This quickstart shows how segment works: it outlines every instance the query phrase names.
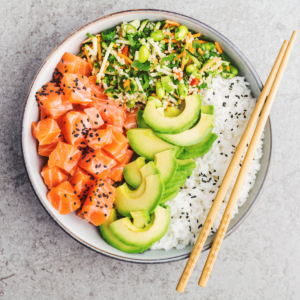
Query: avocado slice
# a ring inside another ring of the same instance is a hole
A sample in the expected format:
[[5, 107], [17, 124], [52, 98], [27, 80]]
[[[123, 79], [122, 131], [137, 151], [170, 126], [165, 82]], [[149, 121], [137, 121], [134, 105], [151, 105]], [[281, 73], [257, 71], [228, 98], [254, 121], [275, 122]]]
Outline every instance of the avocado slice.
[[193, 170], [196, 168], [196, 164], [194, 160], [192, 159], [177, 159], [177, 162], [178, 166], [177, 171], [190, 170], [192, 171]]
[[113, 234], [110, 229], [110, 224], [115, 221], [117, 220], [117, 214], [116, 209], [112, 209], [110, 215], [106, 221], [100, 226], [99, 226], [101, 234], [108, 244], [117, 249], [124, 252], [129, 253], [140, 253], [147, 249], [143, 248], [145, 247], [139, 247], [129, 246], [123, 243], [114, 235]]
[[179, 116], [182, 112], [183, 111], [178, 108], [174, 107], [169, 107], [167, 108], [169, 109], [164, 111], [164, 116], [172, 118], [175, 117]]
[[144, 157], [138, 157], [136, 160], [130, 163], [125, 166], [123, 171], [123, 175], [127, 183], [135, 189], [136, 189], [141, 185], [142, 181], [142, 176], [140, 171], [139, 170], [146, 164], [145, 159]]
[[136, 212], [131, 212], [131, 215], [133, 219], [133, 225], [136, 227], [141, 229], [145, 227], [150, 221], [150, 216], [147, 211], [134, 211]]
[[127, 245], [137, 247], [143, 247], [144, 249], [148, 248], [165, 235], [169, 227], [171, 219], [171, 211], [169, 206], [165, 207], [157, 206], [151, 217], [151, 221], [145, 228], [141, 229], [134, 226], [129, 218], [123, 218], [116, 221], [110, 224], [110, 229], [113, 234], [122, 242]]
[[131, 190], [126, 183], [126, 186], [124, 183], [124, 190], [126, 190], [126, 194], [131, 198], [135, 198], [139, 197], [145, 192], [146, 188], [146, 182], [145, 178], [150, 175], [153, 175], [160, 174], [159, 170], [156, 167], [154, 163], [154, 162], [151, 161], [142, 167], [139, 171], [141, 175], [142, 179], [140, 186], [135, 190]]
[[143, 118], [143, 113], [145, 113], [141, 110], [140, 109], [137, 113], [137, 118], [138, 128], [150, 128], [145, 122]]
[[214, 115], [214, 105], [209, 105], [205, 106], [202, 106], [201, 113], [212, 115]]
[[148, 160], [154, 160], [154, 154], [170, 149], [174, 149], [176, 158], [179, 155], [183, 149], [182, 147], [172, 145], [162, 140], [150, 129], [143, 129], [137, 128], [139, 129], [131, 129], [127, 131], [127, 137], [132, 148], [137, 154], [144, 157]]
[[158, 153], [154, 155], [154, 162], [160, 173], [163, 181], [164, 185], [167, 185], [172, 179], [176, 172], [177, 168], [177, 162], [174, 154], [174, 150], [170, 149], [165, 151]]
[[179, 116], [171, 118], [163, 116], [158, 112], [153, 101], [148, 101], [148, 102], [145, 108], [143, 117], [146, 123], [154, 130], [161, 133], [172, 134], [176, 134], [184, 131], [192, 127], [197, 121], [199, 119], [202, 102], [201, 96], [198, 94], [193, 95], [185, 97], [185, 108]]
[[150, 214], [154, 211], [158, 204], [162, 196], [163, 190], [163, 184], [160, 173], [155, 175], [150, 175], [145, 178], [145, 189], [144, 193], [137, 197], [130, 197], [135, 191], [130, 190], [126, 183], [118, 187], [116, 190], [115, 203], [114, 201], [115, 206], [119, 213], [127, 217], [131, 217], [131, 212], [145, 210]]
[[212, 130], [214, 127], [213, 123], [214, 121], [214, 116], [205, 114], [202, 113], [200, 119], [196, 125], [192, 128], [183, 132], [176, 134], [169, 134], [157, 132], [154, 133], [158, 134], [156, 135], [165, 141], [178, 146], [189, 146], [194, 145], [198, 143], [204, 139]]
[[180, 159], [187, 159], [200, 157], [207, 153], [211, 148], [214, 142], [218, 137], [219, 136], [213, 133], [210, 133], [208, 136], [199, 143], [192, 146], [185, 147], [182, 153], [180, 153], [179, 158]]

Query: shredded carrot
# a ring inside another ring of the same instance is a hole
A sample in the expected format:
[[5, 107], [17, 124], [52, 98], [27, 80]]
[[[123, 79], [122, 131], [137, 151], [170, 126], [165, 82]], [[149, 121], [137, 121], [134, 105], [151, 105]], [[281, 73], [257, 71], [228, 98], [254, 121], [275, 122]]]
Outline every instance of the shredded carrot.
[[164, 35], [167, 35], [171, 37], [172, 38], [174, 38], [174, 33], [165, 32]]
[[193, 34], [193, 37], [196, 38], [201, 36], [201, 33], [196, 33], [198, 34]]
[[200, 42], [202, 44], [207, 43], [207, 41], [202, 40], [198, 40], [198, 42]]
[[171, 25], [179, 27], [181, 25], [179, 23], [174, 21], [168, 20], [164, 21], [167, 23], [165, 24], [171, 24]]
[[124, 83], [123, 85], [125, 90], [126, 91], [131, 90], [130, 86], [130, 82], [129, 77]]
[[121, 69], [125, 69], [125, 66], [120, 66], [122, 67], [118, 67]]
[[162, 99], [158, 97], [155, 93], [152, 93], [152, 97], [153, 96], [157, 98], [161, 101], [162, 101]]
[[216, 58], [211, 60], [210, 62], [203, 66], [203, 68], [199, 71], [202, 72], [213, 64], [222, 59], [220, 58], [222, 57], [218, 57]]
[[183, 80], [182, 79], [182, 77], [180, 73], [181, 72], [174, 72], [177, 76], [179, 81]]
[[177, 51], [176, 50], [172, 50], [171, 53], [176, 53]]
[[125, 55], [119, 52], [117, 52], [118, 56], [121, 56], [119, 57], [124, 58], [124, 60], [130, 63], [131, 64], [134, 62]]
[[106, 70], [109, 65], [109, 62], [106, 62], [106, 64], [104, 68], [103, 72], [104, 74]]
[[203, 53], [202, 49], [198, 48], [198, 52], [203, 56], [204, 52]]
[[184, 51], [176, 57], [178, 58], [176, 59], [179, 59], [185, 55], [187, 53]]
[[91, 68], [92, 70], [93, 68], [93, 66], [89, 56], [89, 54], [86, 48], [84, 48], [84, 51], [88, 62]]
[[120, 33], [120, 37], [123, 37], [123, 28], [121, 27]]
[[219, 67], [219, 71], [220, 69], [222, 72], [223, 68], [221, 64]]
[[101, 49], [101, 40], [100, 42], [101, 37], [99, 35], [97, 38], [98, 55], [98, 60], [101, 61], [102, 60]]
[[153, 64], [153, 65], [151, 69], [151, 72], [153, 72], [153, 71], [156, 66], [158, 61], [156, 57]]
[[[131, 64], [134, 62], [125, 55], [119, 52], [116, 52], [118, 55], [118, 57], [119, 55], [122, 59], [123, 57], [126, 63], [126, 61]], [[137, 68], [134, 67], [134, 68], [137, 72]]]
[[186, 56], [184, 54], [182, 61], [181, 68], [183, 72], [185, 64], [185, 60]]
[[119, 45], [116, 44], [114, 44], [113, 47], [115, 48]]
[[192, 36], [190, 32], [188, 32], [188, 36], [190, 40]]
[[227, 72], [230, 72], [230, 66], [228, 64], [226, 68]]
[[179, 104], [181, 104], [182, 100], [183, 99], [179, 98]]
[[170, 106], [167, 106], [166, 109], [166, 111], [168, 111], [168, 107]]
[[223, 52], [223, 51], [220, 46], [218, 42], [216, 40], [215, 45], [219, 53], [222, 54]]
[[180, 98], [179, 97], [177, 94], [173, 93], [173, 97], [174, 95], [176, 98]]
[[191, 47], [190, 51], [193, 55], [195, 51], [195, 50], [191, 45]]
[[[180, 48], [180, 44], [177, 40], [173, 39], [171, 39], [172, 44], [173, 43], [176, 43], [179, 48]], [[165, 38], [164, 40], [166, 43], [170, 42], [168, 41], [170, 40]]]

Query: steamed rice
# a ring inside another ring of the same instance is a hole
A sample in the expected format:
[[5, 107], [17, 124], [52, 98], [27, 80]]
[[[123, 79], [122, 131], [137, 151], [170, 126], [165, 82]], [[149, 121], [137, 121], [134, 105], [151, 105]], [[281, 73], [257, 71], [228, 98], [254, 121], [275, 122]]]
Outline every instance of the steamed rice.
[[[172, 219], [168, 232], [163, 238], [152, 246], [151, 249], [163, 249], [167, 250], [173, 248], [182, 249], [189, 245], [193, 245], [197, 238], [228, 167], [232, 157], [254, 108], [256, 101], [251, 95], [251, 91], [248, 87], [249, 83], [246, 82], [244, 77], [235, 77], [232, 79], [224, 79], [219, 76], [214, 78], [210, 87], [202, 92], [203, 105], [214, 105], [215, 109], [215, 127], [213, 132], [218, 134], [218, 138], [213, 145], [209, 152], [202, 157], [195, 159], [196, 164], [196, 168], [176, 197], [167, 203], [171, 208]], [[238, 202], [233, 214], [232, 219], [238, 212], [239, 207], [245, 203], [248, 197], [249, 193], [255, 182], [256, 174], [260, 168], [260, 159], [262, 156], [263, 136], [262, 136]], [[239, 168], [232, 182], [211, 230], [210, 235], [216, 232], [219, 225], [228, 201], [238, 173]]]

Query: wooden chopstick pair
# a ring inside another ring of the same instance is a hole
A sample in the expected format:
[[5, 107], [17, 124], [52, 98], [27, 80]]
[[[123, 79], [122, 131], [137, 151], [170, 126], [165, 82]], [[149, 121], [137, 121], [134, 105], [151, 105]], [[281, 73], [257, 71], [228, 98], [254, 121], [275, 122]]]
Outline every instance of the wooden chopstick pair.
[[[176, 289], [179, 292], [183, 293], [202, 250], [211, 228], [215, 220], [222, 203], [245, 150], [254, 128], [255, 130], [242, 165], [226, 208], [218, 230], [208, 256], [198, 284], [204, 288], [207, 283], [220, 248], [228, 227], [232, 215], [250, 167], [260, 139], [266, 123], [277, 92], [286, 66], [289, 58], [297, 35], [295, 30], [289, 42], [284, 41], [280, 51], [258, 100], [234, 155], [229, 166], [218, 192], [210, 210], [181, 277]], [[262, 116], [259, 117], [260, 111]], [[255, 126], [258, 119], [257, 127]]]

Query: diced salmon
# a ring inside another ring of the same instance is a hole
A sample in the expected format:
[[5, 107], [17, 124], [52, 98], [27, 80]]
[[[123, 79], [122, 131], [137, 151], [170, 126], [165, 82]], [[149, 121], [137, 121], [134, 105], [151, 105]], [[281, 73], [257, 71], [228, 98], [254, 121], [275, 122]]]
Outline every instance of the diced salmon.
[[91, 148], [87, 147], [84, 152], [80, 161], [79, 162], [79, 166], [86, 170], [88, 172], [92, 174], [97, 178], [101, 178], [104, 179], [110, 172], [111, 168], [115, 166], [116, 165], [116, 161], [111, 157], [105, 153], [102, 149], [95, 150]]
[[81, 202], [77, 196], [74, 192], [74, 190], [71, 185], [68, 181], [65, 181], [55, 187], [53, 187], [47, 195], [47, 198], [51, 204], [60, 214], [64, 215], [76, 210], [80, 207]]
[[[62, 115], [57, 118], [55, 120], [58, 125], [60, 129], [62, 129], [63, 121], [63, 116], [65, 115]], [[43, 119], [48, 119], [46, 118], [51, 117], [46, 115], [45, 116], [44, 112], [41, 111], [41, 115], [40, 117], [41, 121]]]
[[119, 181], [119, 182], [123, 180], [123, 170], [126, 165], [130, 161], [132, 156], [134, 152], [133, 151], [128, 149], [126, 152], [126, 154], [123, 159], [122, 161], [118, 161], [116, 165], [111, 170], [109, 177], [110, 178], [114, 181]]
[[97, 102], [97, 106], [96, 107], [100, 113], [100, 114], [102, 118], [106, 124], [114, 125], [116, 127], [120, 128], [121, 132], [124, 125], [126, 115], [123, 109], [118, 107], [114, 104], [111, 104], [114, 102], [109, 100], [105, 101], [101, 100]]
[[111, 144], [103, 146], [103, 149], [111, 154], [111, 155], [119, 160], [119, 155], [124, 153], [123, 151], [128, 148], [129, 144], [128, 140], [118, 129], [111, 125], [107, 125], [107, 128], [111, 128], [112, 130], [113, 136], [113, 140]]
[[93, 102], [93, 106], [96, 107], [97, 107], [97, 102], [100, 100], [108, 100], [108, 96], [103, 92], [104, 90], [102, 86], [103, 85], [97, 85], [96, 83], [97, 77], [95, 76], [90, 76], [89, 79], [90, 88], [91, 92], [91, 98]]
[[64, 54], [59, 62], [56, 67], [54, 73], [54, 79], [59, 83], [65, 73], [78, 74], [84, 75], [85, 76], [89, 76], [92, 70], [88, 62], [85, 60], [73, 54], [66, 52]]
[[93, 184], [95, 177], [84, 170], [78, 166], [77, 167], [76, 171], [73, 175], [69, 181], [71, 184], [74, 190], [76, 195], [80, 198], [81, 203], [83, 203], [87, 196], [91, 187]]
[[44, 180], [44, 182], [50, 190], [53, 186], [54, 187], [67, 180], [68, 180], [68, 174], [58, 167], [49, 168], [49, 166], [47, 165], [43, 167], [42, 170], [41, 174]]
[[89, 84], [89, 80], [86, 76], [78, 74], [73, 74], [65, 73], [61, 81], [61, 87], [63, 91], [63, 99], [67, 100], [72, 103], [75, 104], [88, 105], [86, 104], [92, 103], [91, 97], [91, 93]]
[[112, 178], [107, 177], [103, 180], [114, 188], [112, 185], [115, 183], [114, 180], [110, 179]]
[[91, 189], [89, 194], [85, 202], [80, 211], [79, 215], [87, 221], [91, 223], [96, 226], [100, 225], [109, 217], [114, 200], [115, 194], [115, 190], [109, 184], [102, 180], [95, 181], [95, 186]]
[[127, 130], [139, 127], [137, 125], [137, 111], [140, 109], [133, 109], [135, 110], [131, 110], [131, 111], [126, 113], [126, 117], [124, 125], [125, 129]]
[[92, 108], [88, 108], [84, 109], [85, 114], [88, 116], [91, 123], [92, 128], [96, 129], [100, 127], [104, 124], [104, 122], [101, 117], [98, 111], [95, 107], [90, 107]]
[[56, 147], [50, 155], [49, 158], [48, 164], [50, 168], [57, 166], [64, 170], [68, 173], [72, 175], [73, 175], [76, 170], [77, 165], [81, 157], [81, 152], [75, 147], [66, 143], [60, 142], [59, 142]]
[[44, 145], [39, 145], [38, 148], [38, 154], [42, 156], [49, 157], [49, 156], [56, 147], [58, 143], [59, 142], [63, 142], [65, 141], [63, 136], [64, 135], [60, 134], [57, 140], [50, 144]]
[[39, 123], [33, 122], [32, 125], [32, 133], [34, 137], [38, 140], [40, 145], [45, 145], [53, 143], [58, 138], [59, 134], [60, 136], [61, 130], [55, 120], [51, 118], [47, 118], [37, 122]]
[[73, 109], [73, 108], [72, 104], [68, 101], [62, 99], [63, 93], [62, 95], [62, 91], [59, 86], [58, 88], [53, 82], [47, 82], [36, 94], [36, 101], [37, 99], [39, 109], [42, 111], [44, 116], [48, 116], [54, 119], [56, 119], [60, 116], [64, 114], [68, 111]]
[[88, 131], [92, 126], [92, 124], [89, 118], [85, 113], [81, 112], [79, 112], [71, 111], [64, 115], [63, 122], [63, 128], [62, 130], [65, 140], [72, 145], [77, 147], [78, 146], [83, 146], [83, 148], [86, 144], [86, 137], [88, 133]]
[[88, 134], [87, 136], [87, 140], [88, 146], [94, 149], [100, 148], [105, 145], [111, 144], [113, 140], [113, 136], [111, 127], [106, 129], [90, 129]]

